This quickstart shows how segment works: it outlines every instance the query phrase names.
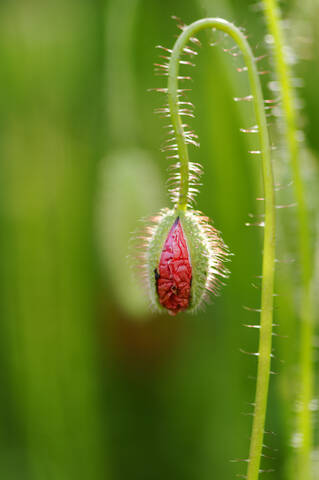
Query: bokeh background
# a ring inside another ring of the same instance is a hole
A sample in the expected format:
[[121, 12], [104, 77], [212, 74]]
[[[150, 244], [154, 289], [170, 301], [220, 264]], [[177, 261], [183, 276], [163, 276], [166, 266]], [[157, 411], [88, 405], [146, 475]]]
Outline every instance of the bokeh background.
[[[251, 104], [232, 100], [250, 94], [246, 74], [238, 72], [243, 59], [224, 52], [234, 45], [222, 35], [202, 34], [202, 46], [191, 73], [193, 80], [188, 98], [196, 105], [196, 118], [191, 122], [200, 137], [201, 149], [191, 149], [191, 159], [204, 165], [205, 173], [197, 207], [211, 217], [232, 251], [231, 275], [220, 296], [195, 316], [160, 317], [150, 312], [144, 293], [132, 278], [129, 257], [132, 233], [141, 225], [139, 218], [150, 216], [169, 204], [166, 186], [168, 162], [159, 150], [165, 139], [165, 121], [152, 113], [166, 101], [164, 97], [147, 89], [165, 86], [165, 77], [154, 77], [153, 64], [158, 62], [157, 44], [171, 48], [178, 32], [173, 14], [188, 23], [205, 15], [224, 17], [245, 28], [257, 57], [268, 53], [271, 45], [259, 4], [240, 0], [28, 0], [2, 0], [0, 4], [0, 373], [0, 476], [6, 480], [87, 480], [228, 479], [245, 472], [246, 463], [231, 461], [247, 458], [255, 387], [256, 358], [241, 353], [257, 351], [257, 330], [242, 327], [258, 321], [258, 314], [242, 307], [259, 307], [262, 228], [246, 228], [250, 215], [262, 212], [261, 166], [259, 156], [246, 153], [256, 147], [256, 139], [239, 131], [254, 124]], [[276, 316], [278, 338], [274, 336], [273, 374], [271, 380], [267, 427], [266, 441], [270, 458], [263, 458], [263, 468], [275, 470], [266, 477], [279, 480], [291, 478], [298, 441], [295, 423], [298, 387], [298, 324], [297, 313], [300, 278], [296, 248], [296, 213], [294, 209], [278, 209], [278, 254]], [[298, 99], [302, 164], [311, 209], [314, 245], [318, 226], [318, 189], [319, 55], [318, 3], [314, 0], [290, 1], [282, 3], [288, 56], [294, 70]], [[285, 146], [281, 139], [280, 112], [276, 107], [270, 120], [277, 183], [289, 185], [291, 177]], [[278, 87], [271, 73], [261, 76], [266, 98], [278, 98]], [[293, 203], [293, 190], [289, 188], [278, 191], [278, 203]], [[259, 62], [261, 71], [273, 71], [270, 57]], [[317, 428], [318, 402], [313, 398], [314, 427]], [[318, 473], [318, 446], [313, 451], [314, 471]]]

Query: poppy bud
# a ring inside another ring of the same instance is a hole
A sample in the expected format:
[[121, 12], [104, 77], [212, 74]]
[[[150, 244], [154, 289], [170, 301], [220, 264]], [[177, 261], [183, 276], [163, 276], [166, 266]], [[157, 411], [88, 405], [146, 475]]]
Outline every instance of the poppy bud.
[[168, 311], [172, 316], [182, 311], [195, 311], [207, 298], [209, 292], [217, 293], [220, 282], [219, 277], [227, 277], [227, 270], [222, 263], [228, 255], [228, 249], [223, 242], [218, 231], [213, 228], [208, 219], [199, 212], [191, 210], [162, 210], [159, 215], [153, 218], [153, 226], [148, 228], [149, 236], [145, 244], [144, 256], [146, 267], [146, 276], [152, 304], [160, 311]]

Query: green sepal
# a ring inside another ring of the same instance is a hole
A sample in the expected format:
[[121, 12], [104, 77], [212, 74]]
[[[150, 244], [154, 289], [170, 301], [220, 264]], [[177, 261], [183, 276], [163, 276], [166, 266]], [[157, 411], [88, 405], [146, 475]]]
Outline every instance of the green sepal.
[[187, 210], [180, 213], [180, 219], [189, 251], [192, 268], [192, 276], [191, 297], [188, 311], [192, 312], [196, 311], [203, 301], [206, 290], [207, 281], [209, 273], [209, 252], [206, 240], [198, 220], [198, 216], [192, 212]]

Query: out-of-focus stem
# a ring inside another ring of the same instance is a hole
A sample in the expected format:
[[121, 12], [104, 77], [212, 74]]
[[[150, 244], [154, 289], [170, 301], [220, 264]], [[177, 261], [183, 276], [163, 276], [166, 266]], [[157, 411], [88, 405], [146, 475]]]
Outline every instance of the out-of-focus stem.
[[285, 123], [287, 144], [291, 163], [295, 194], [297, 202], [298, 223], [299, 256], [302, 284], [302, 291], [299, 316], [301, 320], [300, 359], [301, 368], [300, 387], [300, 395], [301, 405], [298, 422], [298, 431], [301, 435], [302, 441], [298, 454], [298, 466], [296, 478], [306, 480], [311, 478], [310, 456], [312, 447], [312, 437], [311, 414], [309, 407], [313, 393], [312, 352], [313, 322], [313, 300], [311, 290], [312, 269], [309, 216], [305, 198], [305, 191], [301, 174], [297, 136], [296, 117], [290, 71], [285, 59], [284, 48], [284, 38], [281, 24], [280, 11], [276, 0], [263, 0], [265, 16], [268, 24], [268, 29], [274, 40], [273, 47], [273, 54], [275, 62], [275, 69], [279, 84]]

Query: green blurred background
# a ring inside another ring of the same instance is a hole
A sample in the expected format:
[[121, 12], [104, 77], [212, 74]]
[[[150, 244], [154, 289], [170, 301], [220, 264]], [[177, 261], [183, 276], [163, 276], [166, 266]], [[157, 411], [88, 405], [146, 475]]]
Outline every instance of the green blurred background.
[[[0, 475], [3, 480], [87, 480], [228, 479], [245, 472], [246, 464], [230, 461], [247, 458], [255, 385], [256, 359], [239, 351], [257, 351], [257, 330], [242, 327], [257, 321], [259, 315], [242, 307], [259, 307], [262, 229], [245, 227], [251, 213], [260, 213], [263, 205], [255, 200], [262, 195], [260, 158], [247, 154], [256, 141], [238, 130], [255, 124], [251, 104], [233, 102], [233, 98], [250, 94], [246, 74], [237, 72], [243, 60], [223, 52], [233, 44], [221, 35], [201, 35], [203, 45], [191, 71], [193, 82], [189, 98], [196, 106], [196, 118], [191, 122], [200, 137], [201, 147], [190, 151], [192, 160], [204, 164], [205, 174], [196, 207], [212, 218], [232, 252], [231, 275], [220, 296], [195, 316], [164, 317], [152, 314], [143, 293], [132, 278], [128, 257], [134, 246], [129, 237], [141, 226], [139, 220], [170, 204], [165, 185], [169, 163], [159, 149], [165, 140], [165, 121], [152, 113], [165, 102], [165, 97], [146, 89], [165, 86], [165, 77], [154, 76], [152, 63], [158, 63], [157, 45], [172, 46], [178, 31], [171, 15], [178, 15], [186, 24], [205, 15], [222, 16], [247, 29], [250, 43], [258, 57], [268, 52], [264, 19], [258, 4], [241, 0], [45, 0], [0, 0], [0, 316]], [[278, 264], [276, 310], [279, 337], [274, 338], [275, 355], [271, 382], [267, 429], [277, 434], [265, 436], [270, 458], [263, 458], [263, 468], [276, 470], [266, 477], [281, 480], [291, 478], [296, 445], [295, 425], [298, 370], [298, 325], [296, 315], [299, 279], [298, 262], [290, 263], [296, 256], [295, 209], [278, 210], [278, 256], [286, 261]], [[319, 111], [318, 2], [308, 0], [301, 5], [291, 0], [282, 5], [288, 45], [297, 53], [294, 69], [299, 80], [300, 128], [305, 141], [302, 153], [303, 169], [313, 217], [314, 237], [318, 228], [318, 190], [316, 179], [319, 149], [318, 123]], [[291, 178], [286, 152], [276, 126], [276, 116], [271, 117], [272, 142], [279, 147], [274, 153], [276, 181], [287, 185]], [[266, 99], [278, 96], [272, 74], [262, 76]], [[294, 201], [290, 187], [278, 192], [278, 203]], [[260, 61], [261, 70], [273, 70], [270, 58]], [[319, 464], [317, 447], [313, 453], [314, 466]], [[316, 428], [317, 404], [314, 400], [314, 424]]]

